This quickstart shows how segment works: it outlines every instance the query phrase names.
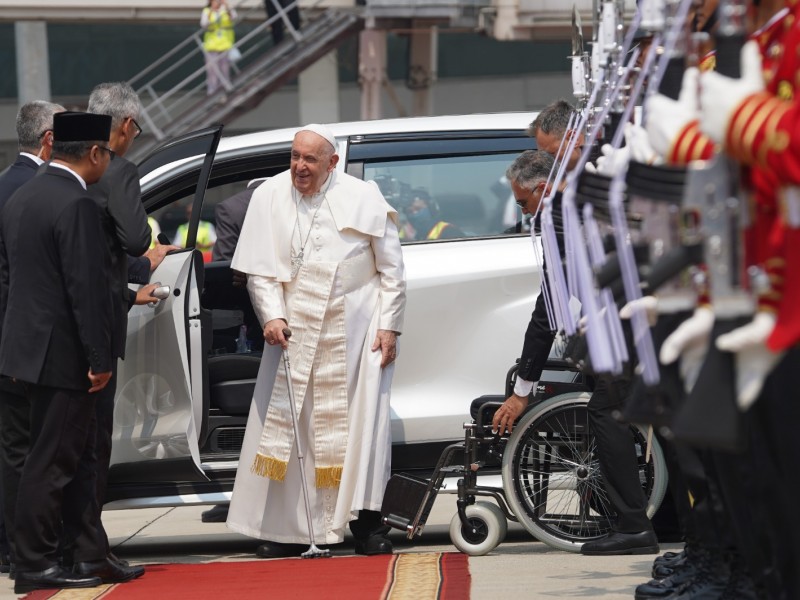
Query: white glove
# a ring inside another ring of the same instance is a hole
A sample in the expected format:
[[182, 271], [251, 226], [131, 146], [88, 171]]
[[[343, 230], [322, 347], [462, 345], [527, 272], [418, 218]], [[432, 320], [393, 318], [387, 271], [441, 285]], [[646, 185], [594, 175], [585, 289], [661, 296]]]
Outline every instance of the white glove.
[[765, 346], [765, 342], [775, 326], [776, 318], [772, 313], [758, 312], [752, 321], [746, 325], [718, 337], [715, 344], [719, 350], [736, 353], [737, 389], [737, 403], [741, 411], [747, 411], [758, 397], [764, 382], [768, 375], [781, 358], [782, 354], [772, 352]]
[[644, 311], [648, 322], [651, 327], [655, 325], [658, 316], [657, 309], [657, 298], [653, 296], [645, 296], [636, 300], [627, 303], [619, 310], [619, 315], [621, 319], [630, 319], [635, 312]]
[[[588, 315], [582, 315], [578, 321], [578, 328], [580, 335], [586, 335], [589, 326]], [[598, 319], [602, 320], [605, 318], [606, 308], [604, 307], [597, 312]]]
[[741, 79], [729, 78], [712, 71], [704, 72], [700, 78], [701, 89], [700, 98], [700, 127], [701, 131], [717, 142], [723, 142], [728, 128], [728, 124], [736, 107], [747, 97], [764, 89], [761, 54], [757, 42], [749, 41], [742, 47], [741, 56]]
[[630, 149], [630, 158], [637, 162], [647, 164], [658, 164], [663, 162], [661, 158], [651, 145], [647, 131], [642, 127], [633, 123], [626, 123], [624, 127], [624, 132], [626, 143], [626, 147]]
[[697, 90], [699, 72], [696, 67], [686, 69], [684, 73], [680, 95], [677, 101], [671, 99], [661, 94], [657, 94], [649, 98], [646, 103], [647, 120], [645, 126], [649, 141], [654, 151], [663, 158], [670, 149], [673, 141], [680, 131], [689, 123], [699, 117]]
[[615, 150], [610, 144], [604, 144], [601, 148], [602, 155], [596, 159], [596, 169], [598, 174], [613, 177], [618, 174], [626, 172], [630, 157], [630, 149], [627, 145]]
[[660, 363], [667, 365], [673, 363], [685, 350], [699, 346], [707, 345], [714, 320], [713, 311], [708, 307], [698, 307], [694, 312], [693, 316], [684, 321], [663, 343], [659, 355]]
[[593, 163], [589, 162], [587, 162], [584, 166], [586, 172], [588, 172], [592, 174], [598, 174], [598, 172], [597, 168]]

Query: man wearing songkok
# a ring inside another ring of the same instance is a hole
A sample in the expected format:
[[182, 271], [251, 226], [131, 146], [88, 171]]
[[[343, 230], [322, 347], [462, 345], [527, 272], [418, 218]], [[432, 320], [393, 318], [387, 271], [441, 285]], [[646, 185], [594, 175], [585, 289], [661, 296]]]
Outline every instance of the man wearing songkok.
[[[336, 140], [328, 128], [311, 124], [299, 130], [292, 143], [291, 168], [260, 185], [251, 199], [231, 267], [247, 275], [247, 286], [266, 341], [246, 431], [227, 524], [232, 530], [268, 541], [256, 550], [259, 557], [297, 556], [308, 547], [309, 537], [284, 370], [280, 365], [281, 349], [288, 349], [313, 522], [314, 544], [342, 543], [348, 522], [356, 540], [357, 554], [391, 554], [392, 548], [378, 514], [390, 469], [390, 389], [396, 353], [396, 337], [401, 332], [405, 303], [405, 278], [395, 210], [386, 202], [376, 185], [337, 171]], [[287, 326], [293, 332], [288, 340], [283, 331]]]
[[[100, 179], [114, 154], [108, 147], [111, 116], [66, 112], [54, 115], [52, 161], [43, 173], [22, 186], [8, 201], [0, 217], [0, 312], [3, 318], [0, 340], [0, 373], [24, 383], [31, 406], [30, 447], [19, 484], [14, 533], [16, 556], [15, 593], [25, 593], [36, 589], [88, 587], [100, 584], [100, 577], [71, 574], [57, 562], [62, 507], [72, 490], [85, 486], [84, 478], [94, 479], [95, 393], [105, 387], [111, 378], [112, 360], [110, 341], [112, 312], [108, 276], [110, 259], [97, 206], [85, 189]], [[105, 547], [94, 542], [95, 522], [90, 518], [97, 510], [83, 510], [87, 543], [75, 547], [75, 561], [93, 561], [105, 558]]]

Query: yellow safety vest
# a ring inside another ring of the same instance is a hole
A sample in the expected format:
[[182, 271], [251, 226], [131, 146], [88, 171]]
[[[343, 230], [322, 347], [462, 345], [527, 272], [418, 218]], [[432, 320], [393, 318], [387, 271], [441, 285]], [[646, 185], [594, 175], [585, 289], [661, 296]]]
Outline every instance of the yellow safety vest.
[[[200, 221], [198, 228], [195, 248], [203, 252], [213, 249], [214, 242], [211, 238], [211, 226], [209, 222], [205, 221]], [[181, 242], [181, 247], [186, 247], [186, 241], [188, 233], [189, 223], [184, 223], [179, 226], [177, 230], [178, 238]]]
[[151, 241], [149, 248], [152, 249], [156, 246], [157, 242], [157, 236], [160, 232], [160, 228], [156, 219], [152, 217], [148, 217], [148, 224], [150, 225], [152, 234]]
[[439, 239], [443, 231], [450, 224], [443, 221], [439, 221], [429, 232], [426, 239], [432, 240]]
[[235, 44], [235, 36], [232, 21], [229, 14], [226, 10], [214, 11], [207, 7], [203, 9], [203, 14], [207, 16], [208, 22], [208, 26], [204, 35], [203, 47], [206, 52], [226, 52]]

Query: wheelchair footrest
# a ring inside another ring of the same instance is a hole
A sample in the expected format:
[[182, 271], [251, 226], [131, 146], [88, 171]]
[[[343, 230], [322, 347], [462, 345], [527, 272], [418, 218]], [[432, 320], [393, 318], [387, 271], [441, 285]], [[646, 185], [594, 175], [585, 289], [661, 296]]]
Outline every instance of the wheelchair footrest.
[[399, 473], [391, 476], [386, 488], [380, 512], [384, 523], [392, 527], [405, 531], [410, 539], [421, 532], [429, 515], [438, 490], [434, 488], [432, 481], [421, 479], [407, 474]]

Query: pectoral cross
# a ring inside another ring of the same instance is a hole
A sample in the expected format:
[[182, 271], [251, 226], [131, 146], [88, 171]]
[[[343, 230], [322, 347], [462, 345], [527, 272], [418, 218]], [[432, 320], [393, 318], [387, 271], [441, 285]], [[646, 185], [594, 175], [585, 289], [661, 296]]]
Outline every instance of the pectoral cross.
[[304, 254], [302, 249], [297, 255], [292, 254], [291, 259], [291, 278], [294, 279], [297, 275], [299, 271], [303, 264], [303, 258]]

